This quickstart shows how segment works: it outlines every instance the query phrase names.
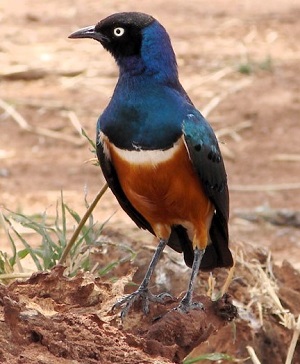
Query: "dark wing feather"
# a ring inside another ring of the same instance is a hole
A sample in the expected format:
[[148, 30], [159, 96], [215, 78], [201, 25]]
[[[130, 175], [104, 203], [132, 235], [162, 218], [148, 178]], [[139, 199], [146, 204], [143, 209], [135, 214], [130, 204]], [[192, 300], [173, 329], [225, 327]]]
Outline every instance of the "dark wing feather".
[[119, 203], [124, 210], [129, 216], [136, 224], [139, 228], [146, 229], [153, 234], [154, 234], [153, 230], [152, 230], [151, 226], [145, 218], [134, 208], [125, 195], [121, 186], [116, 172], [110, 160], [106, 156], [104, 152], [102, 144], [99, 141], [97, 144], [97, 156], [104, 176], [110, 188], [117, 199]]
[[202, 115], [194, 109], [193, 113], [187, 115], [183, 123], [183, 133], [191, 161], [204, 187], [204, 191], [215, 207], [215, 211], [210, 230], [210, 237], [212, 242], [207, 248], [201, 266], [202, 269], [211, 269], [215, 267], [232, 266], [233, 262], [231, 253], [228, 246], [229, 193], [228, 195], [227, 177], [222, 157], [216, 137], [211, 127]]

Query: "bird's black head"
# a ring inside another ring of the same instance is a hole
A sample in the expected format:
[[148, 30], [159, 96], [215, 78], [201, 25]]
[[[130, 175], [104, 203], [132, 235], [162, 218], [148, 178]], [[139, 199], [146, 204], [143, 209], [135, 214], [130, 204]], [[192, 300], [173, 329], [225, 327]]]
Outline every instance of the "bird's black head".
[[106, 50], [107, 49], [116, 58], [138, 55], [140, 54], [142, 39], [142, 30], [156, 20], [151, 16], [143, 13], [135, 12], [126, 12], [114, 14], [102, 20], [94, 26], [83, 28], [71, 34], [68, 38], [91, 38], [100, 42]]
[[178, 77], [176, 60], [169, 36], [164, 27], [155, 19], [151, 16], [146, 14], [135, 12], [126, 12], [114, 14], [102, 20], [94, 26], [87, 27], [79, 30], [71, 34], [69, 38], [91, 38], [100, 42], [106, 50], [110, 52], [116, 60], [120, 70], [120, 75], [128, 74], [133, 75], [139, 75], [144, 74], [155, 78], [160, 82], [177, 84]]

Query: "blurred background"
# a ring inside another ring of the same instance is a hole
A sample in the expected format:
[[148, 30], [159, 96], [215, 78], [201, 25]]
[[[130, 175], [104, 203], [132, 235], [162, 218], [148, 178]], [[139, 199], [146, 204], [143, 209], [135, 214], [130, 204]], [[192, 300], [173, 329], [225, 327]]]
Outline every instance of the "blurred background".
[[[181, 82], [195, 104], [210, 121], [221, 142], [228, 174], [231, 197], [231, 216], [230, 225], [232, 248], [238, 242], [270, 248], [277, 263], [285, 259], [300, 268], [300, 142], [299, 116], [300, 112], [300, 27], [299, 22], [300, 4], [292, 0], [232, 0], [198, 1], [145, 0], [141, 2], [106, 0], [63, 0], [57, 1], [11, 0], [0, 2], [1, 45], [0, 51], [0, 208], [5, 214], [8, 209], [30, 215], [54, 210], [62, 189], [66, 203], [78, 211], [85, 211], [84, 195], [87, 191], [89, 202], [104, 183], [100, 169], [88, 161], [94, 157], [89, 144], [80, 131], [82, 126], [91, 139], [95, 139], [95, 126], [98, 117], [108, 102], [117, 80], [118, 70], [111, 57], [97, 42], [86, 40], [69, 40], [67, 35], [81, 27], [91, 25], [114, 12], [125, 11], [141, 11], [153, 15], [165, 26], [171, 37], [177, 57]], [[118, 205], [112, 194], [108, 191], [94, 213], [99, 222], [112, 218], [105, 227], [111, 236], [122, 234], [127, 240], [152, 242], [150, 234], [138, 230]], [[4, 251], [10, 247], [4, 233], [0, 230], [0, 250]]]

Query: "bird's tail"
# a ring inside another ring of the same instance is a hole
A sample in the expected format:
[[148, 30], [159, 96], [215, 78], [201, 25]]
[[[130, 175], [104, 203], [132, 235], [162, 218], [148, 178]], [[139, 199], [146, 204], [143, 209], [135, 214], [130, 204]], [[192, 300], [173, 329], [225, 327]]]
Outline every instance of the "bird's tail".
[[[228, 247], [228, 230], [227, 223], [222, 223], [219, 216], [215, 214], [211, 223], [210, 234], [211, 243], [207, 247], [200, 266], [200, 270], [209, 271], [218, 267], [230, 267], [233, 265], [233, 261], [231, 253]], [[183, 226], [173, 226], [171, 235], [168, 244], [173, 249], [178, 252], [183, 252], [186, 265], [192, 268], [194, 257], [194, 253], [192, 243], [188, 236], [187, 231]]]
[[228, 226], [226, 221], [222, 222], [222, 220], [218, 214], [214, 214], [209, 233], [211, 242], [207, 247], [201, 263], [200, 270], [210, 270], [214, 268], [221, 267], [231, 267], [233, 264], [233, 258], [228, 246], [229, 241], [228, 232]]

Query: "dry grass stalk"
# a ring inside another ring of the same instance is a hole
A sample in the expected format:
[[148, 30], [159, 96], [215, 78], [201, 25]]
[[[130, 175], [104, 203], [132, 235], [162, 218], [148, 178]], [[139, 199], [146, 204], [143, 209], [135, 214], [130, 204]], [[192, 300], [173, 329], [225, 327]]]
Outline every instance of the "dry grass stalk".
[[[263, 312], [269, 312], [267, 313], [278, 317], [279, 323], [289, 330], [293, 330], [293, 336], [289, 347], [285, 364], [291, 364], [293, 357], [297, 341], [298, 341], [300, 333], [300, 316], [296, 319], [295, 315], [288, 310], [284, 308], [277, 294], [279, 288], [276, 279], [273, 274], [270, 254], [264, 267], [258, 260], [251, 261], [245, 261], [242, 252], [241, 253], [236, 260], [251, 272], [254, 284], [249, 289], [251, 299], [246, 308], [248, 311], [254, 304], [257, 308], [259, 319], [262, 326], [264, 325]], [[252, 347], [246, 347], [254, 364], [259, 364], [260, 363]]]
[[213, 298], [214, 293], [216, 284], [216, 279], [212, 274], [211, 272], [208, 278], [208, 285], [207, 296], [211, 298], [213, 301], [214, 297]]
[[30, 278], [32, 276], [32, 272], [17, 272], [15, 273], [10, 273], [0, 274], [0, 280], [12, 280], [26, 278]]
[[222, 153], [224, 157], [231, 160], [235, 160], [235, 155], [230, 149], [230, 148], [223, 144], [220, 144], [220, 148]]
[[232, 126], [220, 129], [216, 131], [216, 134], [218, 138], [222, 137], [226, 135], [230, 135], [235, 141], [239, 141], [242, 139], [238, 132], [252, 127], [253, 123], [250, 121], [244, 121]]
[[32, 108], [37, 109], [57, 110], [67, 110], [66, 106], [63, 102], [56, 100], [33, 99], [29, 99], [25, 98], [26, 99], [19, 99], [15, 100], [15, 104]]
[[20, 113], [16, 111], [13, 107], [6, 102], [4, 100], [0, 99], [0, 106], [7, 114], [11, 116], [13, 120], [17, 122], [17, 123], [23, 130], [34, 133], [40, 135], [70, 142], [76, 145], [83, 145], [84, 141], [81, 139], [76, 138], [69, 135], [64, 134], [51, 130], [45, 128], [37, 127], [30, 125]]
[[234, 84], [234, 86], [217, 96], [211, 99], [209, 103], [207, 105], [202, 108], [202, 113], [204, 117], [208, 117], [209, 114], [217, 108], [219, 104], [223, 101], [229, 96], [247, 87], [252, 83], [252, 79], [244, 79], [239, 82]]
[[71, 122], [75, 129], [82, 138], [82, 127], [78, 118], [75, 112], [73, 111], [68, 111], [67, 114], [67, 116]]
[[300, 154], [278, 154], [273, 157], [274, 162], [275, 161], [279, 161], [292, 162], [300, 162]]
[[291, 190], [300, 189], [300, 183], [284, 183], [282, 184], [259, 185], [231, 185], [230, 187], [230, 191], [235, 192], [269, 192], [278, 191]]
[[289, 226], [299, 228], [300, 226], [300, 211], [296, 211], [287, 209], [273, 209], [268, 206], [263, 205], [253, 210], [245, 210], [239, 209], [235, 210], [234, 215], [239, 218], [247, 221], [254, 222], [259, 223], [257, 222], [265, 221], [274, 225], [281, 226]]
[[294, 326], [293, 331], [294, 329], [293, 335], [288, 351], [287, 357], [285, 363], [286, 364], [291, 364], [297, 343], [299, 338], [300, 332], [300, 315], [299, 315], [297, 320], [298, 321], [294, 323]]
[[235, 268], [236, 266], [236, 262], [234, 258], [234, 264], [230, 269], [226, 280], [221, 290], [221, 296], [223, 296], [228, 290], [229, 286], [232, 281], [234, 277]]
[[[234, 126], [223, 128], [216, 131], [216, 134], [218, 138], [223, 137], [226, 135], [230, 135], [230, 137], [234, 140], [238, 142], [242, 140], [242, 138], [238, 133], [238, 132], [251, 127], [253, 122], [249, 121], [245, 121], [240, 123], [239, 123]], [[227, 158], [231, 160], [235, 160], [235, 155], [225, 144], [221, 143], [220, 142], [220, 147], [223, 155]]]
[[261, 363], [256, 354], [253, 348], [254, 347], [249, 346], [246, 346], [248, 352], [251, 360], [252, 360], [253, 364], [261, 364]]
[[220, 80], [226, 76], [236, 72], [236, 70], [232, 67], [226, 67], [217, 71], [206, 75], [200, 78], [201, 77], [195, 78], [190, 80], [188, 85], [187, 88], [189, 92], [195, 92], [199, 89], [203, 90], [202, 89], [203, 84], [207, 83], [212, 81], [215, 82]]
[[65, 248], [59, 261], [59, 264], [65, 264], [65, 262], [68, 256], [70, 251], [82, 229], [82, 228], [92, 213], [97, 204], [100, 200], [108, 188], [108, 184], [106, 182], [105, 184], [98, 193], [89, 207], [80, 221], [78, 225], [68, 243]]

